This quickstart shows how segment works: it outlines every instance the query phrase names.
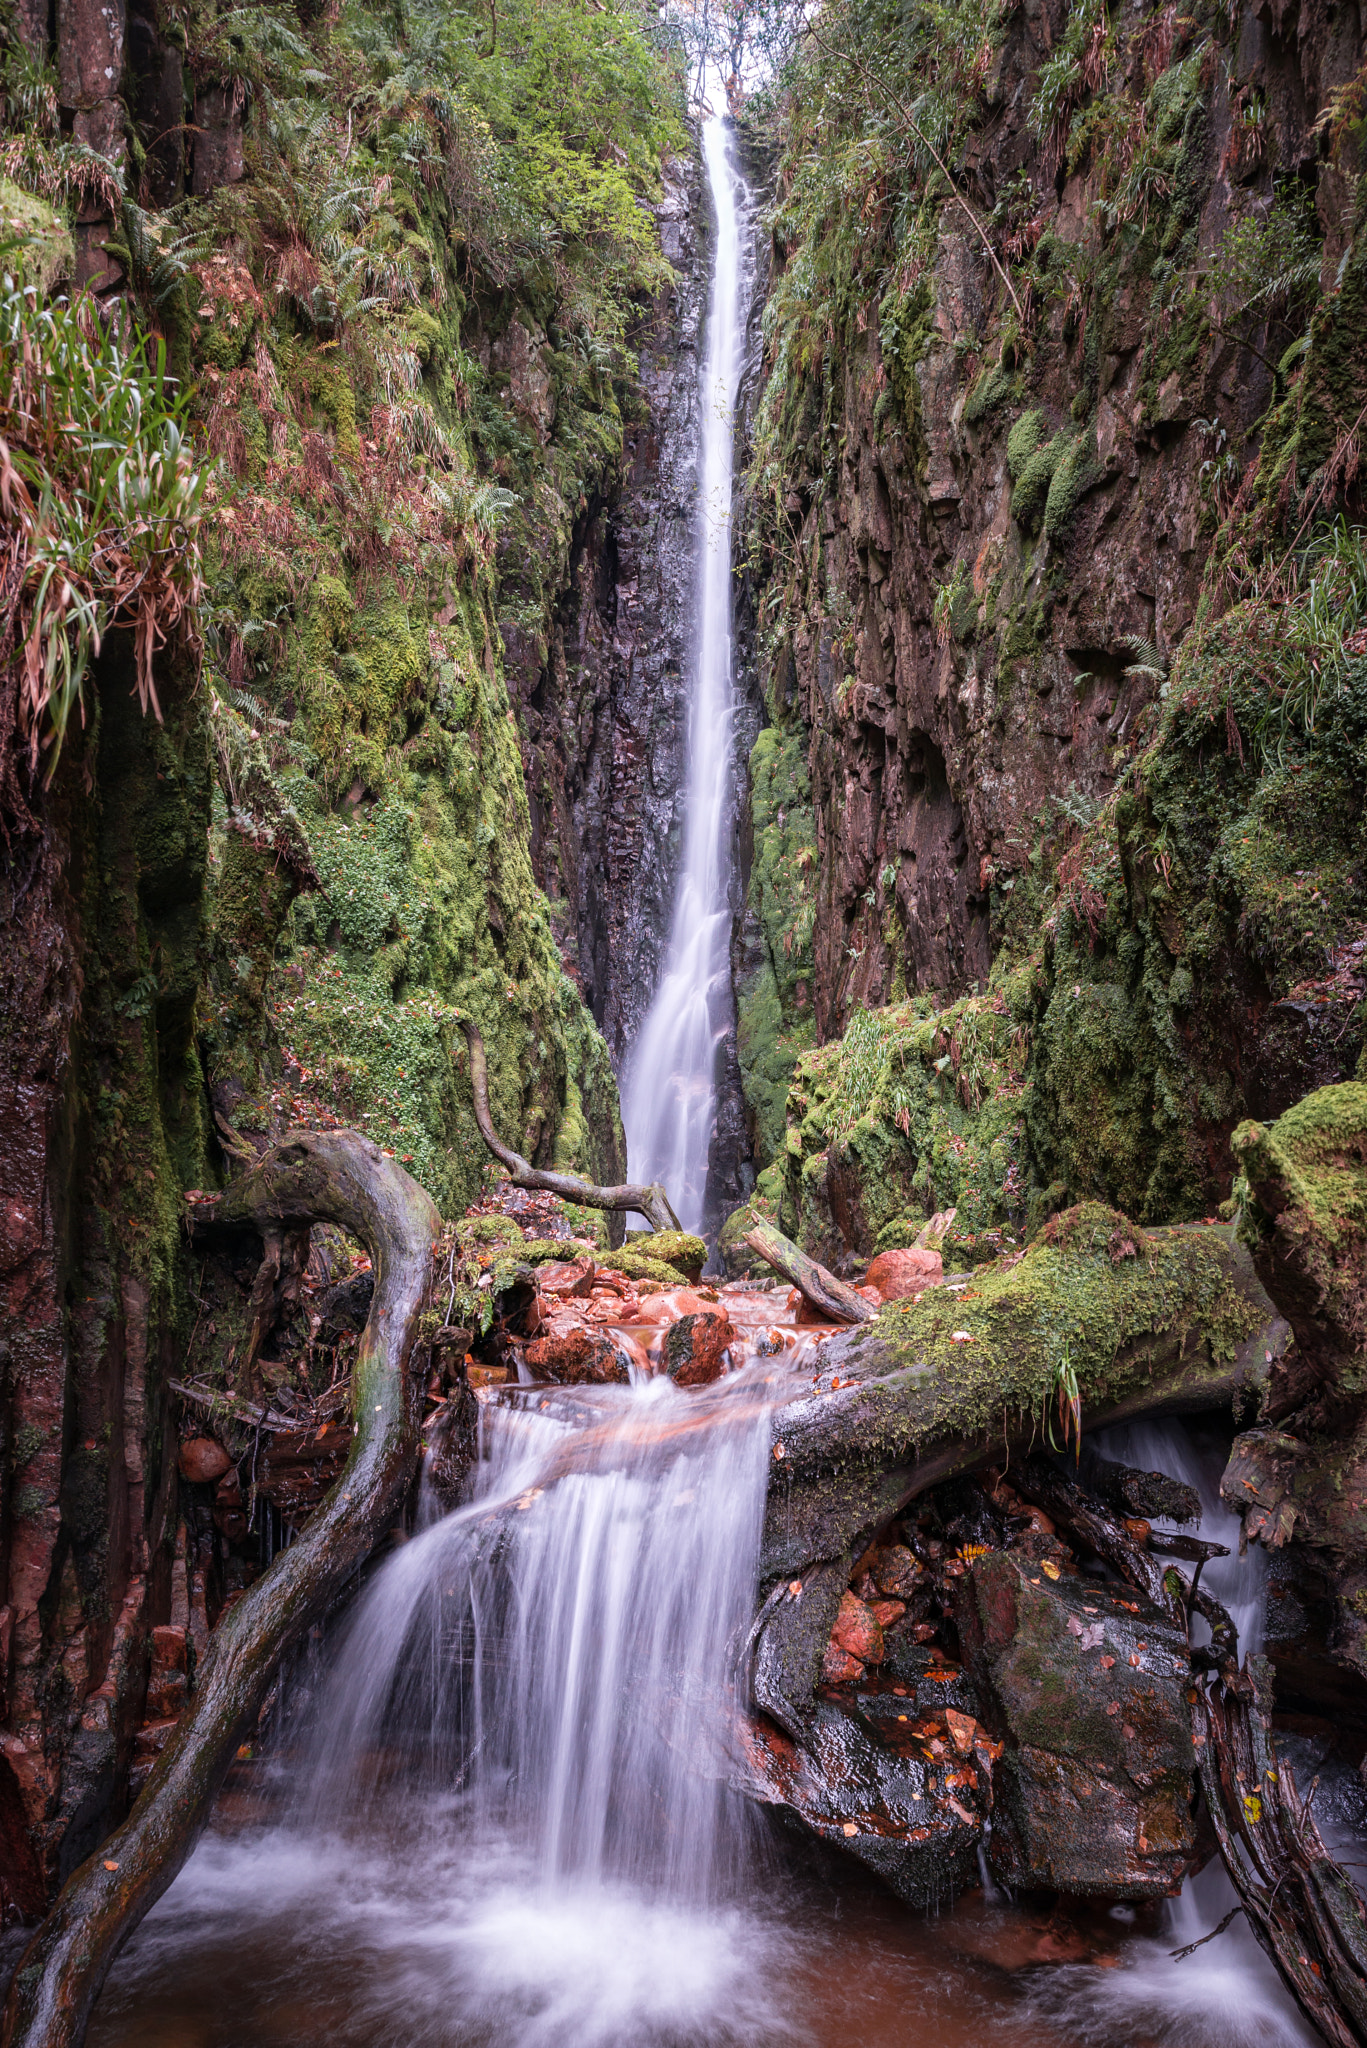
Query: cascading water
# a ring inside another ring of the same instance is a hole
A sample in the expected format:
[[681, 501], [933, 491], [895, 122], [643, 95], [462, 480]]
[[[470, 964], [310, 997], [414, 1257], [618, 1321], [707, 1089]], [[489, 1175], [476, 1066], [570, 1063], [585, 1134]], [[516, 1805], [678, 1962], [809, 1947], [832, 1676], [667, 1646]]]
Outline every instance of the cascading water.
[[747, 278], [742, 231], [749, 195], [732, 162], [728, 130], [716, 117], [703, 126], [703, 147], [716, 224], [716, 250], [710, 290], [702, 390], [701, 493], [694, 670], [689, 726], [683, 859], [664, 974], [626, 1065], [621, 1092], [631, 1176], [641, 1182], [662, 1181], [685, 1228], [696, 1229], [702, 1221], [715, 1103], [715, 1052], [729, 1020], [729, 942], [728, 865], [732, 732], [731, 506], [734, 414], [740, 376]]

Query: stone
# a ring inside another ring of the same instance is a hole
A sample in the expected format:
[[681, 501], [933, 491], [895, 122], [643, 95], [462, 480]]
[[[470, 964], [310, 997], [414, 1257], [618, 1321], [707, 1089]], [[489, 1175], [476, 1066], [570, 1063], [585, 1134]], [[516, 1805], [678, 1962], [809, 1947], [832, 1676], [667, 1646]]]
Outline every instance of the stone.
[[918, 1587], [923, 1575], [921, 1566], [907, 1545], [897, 1544], [889, 1547], [875, 1562], [872, 1574], [877, 1590], [889, 1599], [906, 1600]]
[[1195, 1760], [1186, 1695], [1190, 1680], [1186, 1631], [1129, 1589], [1066, 1573], [1053, 1580], [1018, 1553], [997, 1551], [976, 1559], [957, 1584], [955, 1611], [961, 1645], [985, 1723], [1006, 1748], [995, 1774], [995, 1804], [989, 1860], [1002, 1882], [1125, 1901], [1168, 1896], [1179, 1888], [1194, 1847], [1192, 1801]]
[[626, 1354], [613, 1341], [608, 1333], [579, 1326], [534, 1340], [525, 1347], [524, 1359], [534, 1373], [567, 1384], [629, 1383], [630, 1375]]
[[842, 1599], [832, 1632], [832, 1642], [848, 1654], [866, 1664], [877, 1664], [882, 1661], [884, 1650], [882, 1629], [872, 1609], [852, 1592], [847, 1592]]
[[178, 1461], [181, 1476], [192, 1483], [213, 1483], [222, 1478], [232, 1464], [231, 1458], [222, 1445], [212, 1438], [201, 1436], [184, 1440], [180, 1445]]
[[943, 1281], [943, 1261], [940, 1251], [912, 1246], [907, 1249], [883, 1251], [872, 1260], [865, 1277], [867, 1287], [874, 1289], [880, 1301], [901, 1300]]
[[736, 1334], [728, 1316], [721, 1310], [704, 1309], [701, 1313], [685, 1315], [666, 1329], [664, 1340], [664, 1369], [676, 1385], [695, 1386], [714, 1382], [725, 1371], [725, 1354]]

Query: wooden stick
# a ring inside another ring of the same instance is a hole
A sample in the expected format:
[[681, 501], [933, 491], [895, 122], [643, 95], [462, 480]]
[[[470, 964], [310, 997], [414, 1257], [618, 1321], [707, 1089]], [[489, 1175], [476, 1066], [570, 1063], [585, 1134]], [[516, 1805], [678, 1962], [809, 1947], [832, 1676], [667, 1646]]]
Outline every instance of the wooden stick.
[[481, 1034], [467, 1014], [455, 1013], [469, 1046], [473, 1104], [477, 1125], [488, 1150], [508, 1168], [514, 1186], [549, 1192], [569, 1201], [613, 1211], [636, 1212], [646, 1217], [656, 1231], [680, 1231], [682, 1227], [661, 1184], [600, 1186], [574, 1176], [536, 1168], [498, 1138], [491, 1117], [488, 1094], [487, 1057]]
[[770, 1224], [760, 1220], [746, 1234], [743, 1241], [767, 1263], [797, 1287], [806, 1301], [820, 1313], [846, 1325], [871, 1321], [878, 1313], [877, 1306], [802, 1252], [800, 1248]]

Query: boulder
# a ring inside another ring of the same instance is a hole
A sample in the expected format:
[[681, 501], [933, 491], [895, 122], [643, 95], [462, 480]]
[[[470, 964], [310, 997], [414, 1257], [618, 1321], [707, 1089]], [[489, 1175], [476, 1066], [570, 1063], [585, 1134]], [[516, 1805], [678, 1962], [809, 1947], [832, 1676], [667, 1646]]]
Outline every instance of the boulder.
[[956, 1616], [965, 1661], [987, 1725], [1006, 1747], [995, 1775], [995, 1807], [990, 1853], [993, 1872], [1006, 1884], [1131, 1901], [1177, 1892], [1192, 1856], [1195, 1757], [1187, 1699], [1190, 1676], [1185, 1629], [1126, 1587], [1063, 1571], [1055, 1580], [1021, 1553], [997, 1551], [975, 1559], [958, 1584]]
[[693, 1386], [710, 1383], [721, 1376], [725, 1368], [724, 1354], [735, 1338], [735, 1331], [727, 1315], [721, 1309], [705, 1309], [698, 1313], [685, 1315], [668, 1327], [665, 1333], [663, 1355], [665, 1372], [679, 1386]]
[[605, 1329], [590, 1329], [580, 1325], [535, 1339], [526, 1346], [524, 1358], [533, 1373], [566, 1384], [628, 1384], [630, 1377], [630, 1362], [624, 1350]]
[[912, 1247], [883, 1251], [873, 1259], [865, 1276], [865, 1288], [872, 1288], [880, 1301], [903, 1300], [943, 1281], [943, 1261], [939, 1250]]

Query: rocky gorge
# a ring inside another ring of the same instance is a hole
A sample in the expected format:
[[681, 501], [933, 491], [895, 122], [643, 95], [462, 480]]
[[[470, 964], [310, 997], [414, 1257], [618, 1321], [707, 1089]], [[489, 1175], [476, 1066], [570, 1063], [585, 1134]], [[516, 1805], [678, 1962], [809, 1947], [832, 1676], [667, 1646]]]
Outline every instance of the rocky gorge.
[[[812, 20], [726, 13], [751, 55], [728, 87], [746, 259], [727, 542], [732, 574], [723, 830], [731, 974], [714, 999], [704, 1237], [667, 1228], [670, 1189], [631, 1187], [617, 1088], [665, 970], [686, 839], [716, 202], [700, 144], [697, 21], [633, 7], [229, 9], [195, 4], [4, 17], [0, 485], [6, 528], [3, 772], [5, 1289], [0, 1358], [0, 1905], [14, 1950], [5, 2042], [133, 2041], [150, 1997], [171, 2039], [369, 2040], [399, 1955], [380, 1938], [331, 2016], [297, 2015], [298, 1844], [348, 1842], [378, 1900], [405, 1897], [405, 1863], [447, 1873], [431, 1952], [462, 1957], [456, 1992], [418, 1989], [412, 2040], [596, 2040], [778, 2041], [797, 2009], [747, 1903], [756, 1890], [946, 1907], [1016, 2039], [1082, 2042], [1090, 1971], [1137, 1989], [1106, 2038], [1178, 2040], [1176, 1992], [1141, 1947], [1223, 1872], [1248, 1993], [1222, 2039], [1367, 2039], [1367, 1925], [1350, 1876], [1364, 1750], [1363, 1346], [1367, 1227], [1363, 226], [1367, 35], [1357, 9], [833, 4]], [[529, 1943], [616, 1969], [619, 1891], [652, 1964], [607, 2036], [588, 2017], [609, 1978], [524, 1982], [496, 1906], [505, 1869], [584, 1911]], [[217, 1913], [264, 1970], [254, 2018], [212, 2016]], [[658, 1901], [689, 1915], [717, 1981], [669, 2000]], [[904, 1968], [914, 1936], [880, 1920], [874, 1976]], [[848, 2038], [849, 2014], [823, 1982], [810, 2038]], [[322, 1916], [328, 1945], [371, 1908], [345, 1890]], [[356, 1759], [341, 1802], [326, 1788], [328, 1751]], [[598, 1655], [582, 1664], [570, 1617], [594, 1616]], [[800, 1976], [805, 1907], [779, 1906]], [[468, 1869], [429, 1825], [448, 1802]], [[866, 2023], [880, 2043], [923, 1986]]]

